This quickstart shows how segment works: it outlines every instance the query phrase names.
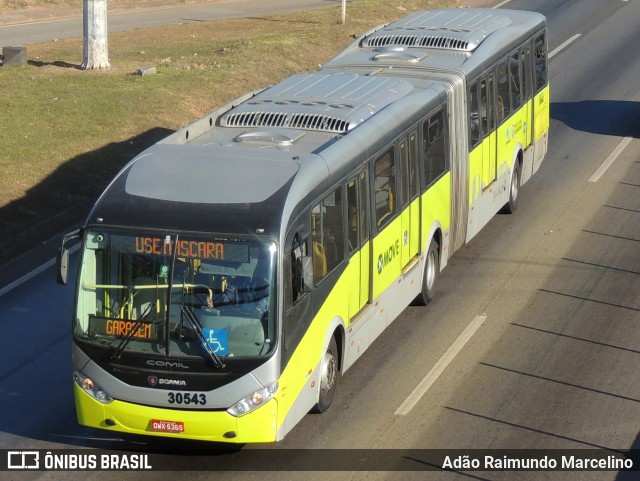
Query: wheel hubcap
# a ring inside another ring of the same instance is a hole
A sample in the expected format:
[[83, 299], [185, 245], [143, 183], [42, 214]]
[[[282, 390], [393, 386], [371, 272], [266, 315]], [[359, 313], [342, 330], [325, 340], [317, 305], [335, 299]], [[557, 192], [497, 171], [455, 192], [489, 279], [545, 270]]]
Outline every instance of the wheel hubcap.
[[321, 390], [325, 393], [331, 390], [335, 384], [336, 378], [336, 374], [337, 368], [335, 359], [333, 355], [330, 351], [327, 351], [324, 357], [321, 376]]
[[435, 252], [429, 252], [428, 260], [426, 268], [426, 284], [428, 289], [431, 290], [434, 284], [435, 276], [435, 269], [436, 257]]
[[511, 192], [511, 197], [514, 201], [517, 199], [519, 186], [517, 170], [514, 170], [513, 177], [512, 175]]

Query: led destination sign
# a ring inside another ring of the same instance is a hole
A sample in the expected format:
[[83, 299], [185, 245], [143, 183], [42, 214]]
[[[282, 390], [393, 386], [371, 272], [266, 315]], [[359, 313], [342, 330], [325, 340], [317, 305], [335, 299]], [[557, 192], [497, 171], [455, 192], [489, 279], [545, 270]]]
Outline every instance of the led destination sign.
[[150, 340], [157, 340], [157, 332], [154, 325], [144, 322], [139, 325], [135, 331], [133, 331], [137, 321], [89, 316], [89, 328], [90, 332], [96, 335], [106, 336], [123, 337], [130, 336], [135, 339]]
[[176, 243], [174, 238], [170, 237], [138, 236], [128, 236], [112, 235], [111, 242], [113, 250], [120, 252], [160, 256], [172, 256], [175, 248], [177, 257], [184, 258], [195, 258], [205, 260], [215, 260], [233, 262], [247, 262], [249, 258], [249, 248], [247, 242], [235, 241], [209, 240], [181, 238]]
[[[215, 242], [188, 240], [179, 240], [176, 245], [177, 256], [182, 257], [223, 260], [224, 258], [224, 244], [220, 242]], [[137, 253], [168, 256], [173, 254], [173, 241], [168, 242], [164, 239], [150, 237], [135, 237], [135, 248]]]

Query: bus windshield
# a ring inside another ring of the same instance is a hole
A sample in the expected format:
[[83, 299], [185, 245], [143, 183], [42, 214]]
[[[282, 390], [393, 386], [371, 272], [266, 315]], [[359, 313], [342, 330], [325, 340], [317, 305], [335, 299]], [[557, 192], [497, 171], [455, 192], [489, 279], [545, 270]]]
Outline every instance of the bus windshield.
[[94, 348], [103, 348], [112, 361], [127, 353], [177, 357], [205, 357], [221, 367], [222, 361], [235, 357], [255, 357], [267, 355], [275, 344], [275, 284], [276, 246], [273, 240], [244, 239], [214, 236], [88, 230], [85, 235], [78, 285], [78, 293], [73, 333], [76, 341]]

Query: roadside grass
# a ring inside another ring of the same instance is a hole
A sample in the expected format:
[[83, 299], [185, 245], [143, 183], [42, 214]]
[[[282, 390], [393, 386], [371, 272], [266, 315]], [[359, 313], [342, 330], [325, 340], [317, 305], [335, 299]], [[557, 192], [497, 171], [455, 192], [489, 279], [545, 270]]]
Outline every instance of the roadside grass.
[[[82, 59], [82, 38], [28, 46], [29, 65], [25, 67], [0, 67], [0, 229], [3, 233], [1, 244], [32, 226], [52, 224], [49, 228], [65, 229], [68, 225], [56, 225], [55, 216], [70, 209], [86, 213], [99, 194], [122, 166], [153, 142], [245, 92], [272, 84], [293, 73], [313, 71], [371, 27], [400, 17], [411, 11], [458, 5], [456, 0], [398, 0], [361, 0], [349, 4], [346, 25], [339, 24], [340, 2], [328, 8], [268, 17], [202, 22], [108, 34], [111, 70], [100, 72], [78, 70]], [[157, 66], [157, 74], [142, 77], [134, 74], [137, 68]], [[37, 229], [37, 235], [46, 235], [48, 228]]]

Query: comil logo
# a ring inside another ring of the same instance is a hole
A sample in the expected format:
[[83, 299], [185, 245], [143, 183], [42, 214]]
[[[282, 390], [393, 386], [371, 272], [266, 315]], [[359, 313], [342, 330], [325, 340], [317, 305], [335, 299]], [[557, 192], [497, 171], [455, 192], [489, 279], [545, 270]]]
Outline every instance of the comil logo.
[[20, 470], [39, 469], [40, 465], [39, 456], [39, 452], [35, 451], [8, 451], [7, 456], [7, 468], [13, 470]]

